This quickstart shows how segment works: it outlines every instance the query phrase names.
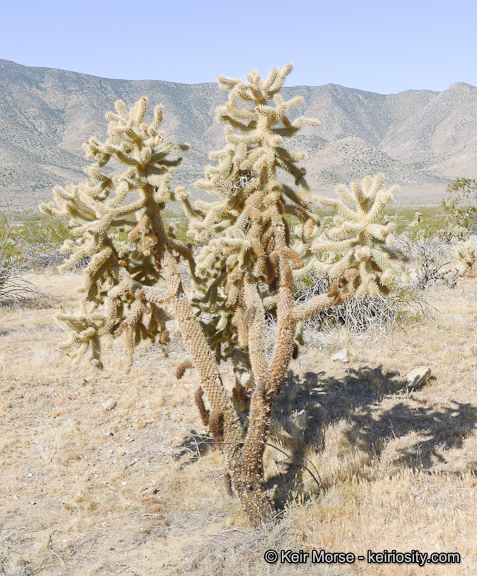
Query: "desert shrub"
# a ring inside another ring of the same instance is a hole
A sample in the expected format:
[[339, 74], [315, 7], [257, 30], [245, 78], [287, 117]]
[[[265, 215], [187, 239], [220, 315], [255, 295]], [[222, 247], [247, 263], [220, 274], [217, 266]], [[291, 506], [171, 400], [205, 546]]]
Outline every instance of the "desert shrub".
[[[373, 296], [368, 295], [362, 296], [355, 295], [338, 306], [324, 310], [308, 320], [303, 327], [303, 332], [323, 331], [342, 325], [355, 334], [370, 330], [389, 330], [398, 323], [406, 321], [409, 316], [421, 315], [427, 313], [427, 304], [417, 288], [412, 286], [407, 286], [401, 281], [396, 283], [391, 292], [387, 295], [378, 294]], [[296, 303], [306, 302], [317, 294], [328, 292], [333, 282], [324, 274], [313, 272], [309, 277], [301, 280], [295, 292]]]
[[[450, 227], [454, 226], [465, 229], [471, 232], [477, 232], [477, 180], [465, 178], [458, 178], [447, 185], [446, 191], [448, 198], [442, 202], [443, 210], [447, 217]], [[464, 241], [465, 236], [456, 239]]]
[[5, 268], [0, 267], [0, 306], [11, 304], [18, 304], [27, 300], [42, 298], [49, 298], [49, 296], [41, 291], [32, 283], [21, 276], [20, 270], [16, 269], [15, 267]]
[[459, 276], [459, 272], [456, 268], [451, 266], [452, 260], [452, 253], [451, 248], [446, 242], [435, 239], [427, 240], [419, 238], [410, 241], [406, 233], [399, 237], [399, 245], [401, 249], [408, 257], [410, 261], [411, 286], [419, 290], [423, 290], [429, 285], [436, 283], [440, 283], [448, 286], [452, 288], [456, 287]]
[[46, 268], [61, 265], [64, 260], [64, 256], [57, 251], [63, 243], [70, 235], [69, 229], [64, 222], [58, 222], [44, 217], [40, 219], [35, 219], [26, 217], [20, 226], [15, 227], [15, 237], [23, 252], [25, 264], [28, 268], [33, 270]]
[[14, 227], [10, 224], [5, 216], [3, 216], [3, 222], [0, 223], [0, 264], [3, 269], [16, 268], [20, 268], [25, 262], [25, 258], [21, 244], [18, 243]]
[[18, 303], [26, 299], [42, 297], [46, 296], [31, 283], [20, 275], [27, 270], [29, 262], [27, 253], [24, 247], [18, 240], [15, 229], [10, 225], [5, 217], [3, 222], [0, 226], [0, 305], [4, 305], [10, 303]]

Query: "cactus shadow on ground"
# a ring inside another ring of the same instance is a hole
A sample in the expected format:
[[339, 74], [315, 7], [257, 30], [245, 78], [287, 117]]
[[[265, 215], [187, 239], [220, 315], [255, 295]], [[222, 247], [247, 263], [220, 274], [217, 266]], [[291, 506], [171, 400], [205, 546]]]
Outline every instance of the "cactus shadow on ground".
[[216, 443], [212, 437], [207, 435], [207, 436], [201, 434], [195, 430], [191, 430], [183, 439], [181, 443], [176, 447], [173, 456], [174, 460], [180, 460], [188, 456], [185, 463], [189, 464], [197, 461], [209, 451], [212, 446], [216, 445]]
[[[348, 449], [360, 451], [366, 455], [369, 470], [382, 464], [384, 453], [393, 441], [391, 469], [406, 467], [413, 469], [429, 470], [437, 463], [444, 463], [441, 449], [461, 448], [465, 438], [472, 434], [477, 418], [477, 408], [471, 404], [453, 401], [451, 405], [438, 408], [429, 406], [416, 394], [408, 393], [405, 382], [398, 372], [365, 366], [359, 369], [349, 368], [344, 379], [320, 373], [307, 372], [301, 378], [290, 372], [274, 407], [276, 425], [272, 431], [272, 443], [277, 443], [292, 458], [282, 457], [280, 466], [276, 466], [276, 473], [268, 476], [266, 485], [267, 489], [274, 490], [274, 502], [280, 510], [296, 496], [297, 487], [301, 485], [305, 465], [313, 471], [313, 466], [306, 456], [313, 452], [321, 455], [327, 448], [326, 436], [331, 427], [342, 424], [340, 443]], [[331, 484], [332, 480], [322, 478], [317, 495], [323, 493]], [[477, 462], [468, 462], [474, 473], [477, 469]]]

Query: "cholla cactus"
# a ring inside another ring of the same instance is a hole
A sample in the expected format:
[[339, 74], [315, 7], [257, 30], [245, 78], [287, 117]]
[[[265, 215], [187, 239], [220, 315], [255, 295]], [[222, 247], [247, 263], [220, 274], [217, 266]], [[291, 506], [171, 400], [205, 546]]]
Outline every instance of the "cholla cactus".
[[[283, 70], [273, 69], [264, 81], [255, 70], [247, 75], [247, 82], [219, 76], [219, 87], [230, 92], [228, 102], [217, 109], [217, 120], [226, 123], [226, 145], [224, 149], [210, 154], [211, 159], [218, 161], [218, 166], [206, 166], [204, 178], [196, 183], [197, 187], [219, 197], [215, 203], [196, 202], [194, 209], [185, 199], [185, 210], [191, 215], [189, 233], [198, 240], [208, 240], [207, 244], [196, 256], [197, 274], [206, 281], [203, 294], [194, 301], [202, 309], [220, 315], [203, 326], [209, 335], [215, 335], [212, 342], [218, 361], [230, 357], [234, 360], [236, 371], [243, 375], [243, 365], [250, 366], [248, 356], [238, 351], [247, 347], [247, 322], [243, 323], [245, 285], [247, 281], [267, 283], [272, 293], [278, 278], [278, 258], [279, 252], [293, 268], [302, 265], [300, 258], [288, 245], [290, 234], [287, 222], [281, 217], [283, 213], [293, 214], [304, 222], [319, 220], [311, 210], [311, 197], [304, 177], [305, 169], [295, 166], [304, 154], [289, 151], [282, 147], [283, 138], [294, 135], [303, 125], [315, 125], [315, 120], [299, 118], [292, 122], [287, 116], [288, 111], [303, 102], [301, 97], [284, 102], [278, 93], [292, 68], [288, 63]], [[291, 175], [298, 186], [297, 191], [277, 180], [278, 167]], [[274, 302], [272, 297], [268, 302], [273, 308]]]
[[393, 278], [406, 276], [401, 264], [405, 256], [393, 247], [395, 243], [394, 231], [396, 226], [393, 222], [382, 223], [385, 209], [400, 188], [395, 186], [388, 190], [383, 189], [383, 175], [379, 174], [372, 180], [369, 176], [360, 182], [356, 180], [352, 182], [349, 188], [340, 184], [336, 189], [339, 199], [323, 197], [316, 198], [321, 206], [333, 207], [339, 213], [333, 220], [334, 226], [314, 240], [312, 248], [315, 254], [336, 254], [335, 262], [326, 264], [317, 263], [317, 267], [326, 271], [332, 279], [338, 277], [347, 270], [354, 272], [358, 296], [368, 294], [372, 296], [389, 293]]
[[[294, 275], [305, 269], [313, 237], [318, 235], [319, 220], [310, 207], [314, 200], [304, 179], [305, 171], [296, 165], [304, 155], [286, 150], [281, 143], [311, 121], [301, 118], [291, 121], [286, 114], [302, 100], [283, 101], [279, 93], [292, 67], [289, 63], [281, 70], [273, 68], [265, 81], [254, 70], [245, 81], [219, 76], [219, 87], [230, 92], [227, 104], [218, 108], [218, 119], [226, 123], [226, 148], [210, 155], [219, 165], [207, 167], [197, 186], [219, 197], [214, 203], [198, 202], [192, 206], [184, 189], [169, 190], [171, 171], [181, 160], [168, 160], [169, 151], [184, 150], [187, 146], [165, 145], [159, 128], [163, 111], [157, 106], [151, 124], [144, 123], [147, 101], [141, 98], [129, 111], [121, 101], [116, 103], [117, 114], [108, 114], [110, 136], [104, 144], [92, 138], [85, 146], [89, 158], [96, 161], [86, 171], [90, 177], [79, 185], [54, 188], [58, 209], [51, 204], [41, 206], [42, 211], [59, 218], [69, 215], [74, 240], [65, 241], [62, 251], [72, 254], [64, 267], [72, 266], [83, 258], [90, 258], [86, 271], [84, 307], [80, 314], [63, 314], [58, 318], [73, 330], [67, 346], [78, 357], [89, 350], [94, 368], [101, 369], [101, 341], [125, 333], [130, 365], [134, 348], [143, 337], [167, 344], [166, 315], [174, 317], [201, 383], [195, 397], [202, 420], [224, 452], [227, 479], [251, 521], [256, 524], [273, 519], [274, 509], [264, 490], [263, 455], [270, 428], [273, 404], [294, 353], [297, 324], [323, 310], [340, 304], [358, 289], [365, 292], [386, 287], [390, 269], [397, 274], [396, 255], [388, 245], [392, 227], [378, 223], [392, 194], [381, 192], [380, 181], [353, 186], [357, 208], [356, 213], [342, 202], [332, 201], [340, 214], [337, 231], [313, 243], [314, 252], [338, 252], [342, 257], [332, 266], [336, 280], [328, 293], [316, 296], [302, 305], [294, 302]], [[168, 200], [180, 200], [190, 217], [189, 233], [205, 244], [196, 255], [176, 238], [161, 216]], [[247, 374], [254, 384], [246, 394], [243, 386], [235, 389], [233, 400], [225, 390], [219, 371], [220, 361], [231, 357], [242, 385]], [[265, 319], [266, 310], [277, 318], [277, 336], [271, 361], [266, 358]], [[183, 288], [177, 265], [180, 258], [188, 261], [195, 288], [194, 295]], [[286, 215], [294, 215], [301, 223], [299, 240], [306, 249], [299, 254]], [[243, 427], [237, 409], [250, 401], [248, 426]], [[126, 168], [120, 175], [104, 169], [111, 158]], [[197, 316], [200, 311], [212, 312], [212, 320], [200, 323]], [[280, 171], [296, 180], [293, 188], [282, 181]], [[179, 378], [190, 365], [187, 361], [178, 368]], [[340, 192], [348, 202], [353, 195], [344, 188]], [[128, 201], [130, 192], [138, 192], [140, 198]]]
[[453, 251], [457, 258], [463, 262], [465, 266], [464, 273], [466, 276], [470, 276], [474, 274], [477, 261], [477, 247], [472, 240], [467, 240], [466, 242], [453, 248]]

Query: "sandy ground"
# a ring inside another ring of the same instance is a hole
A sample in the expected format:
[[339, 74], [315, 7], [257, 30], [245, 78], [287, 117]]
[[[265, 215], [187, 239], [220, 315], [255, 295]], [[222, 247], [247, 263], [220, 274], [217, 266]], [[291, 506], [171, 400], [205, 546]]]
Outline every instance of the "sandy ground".
[[[119, 574], [133, 576], [172, 574], [222, 575], [309, 574], [332, 575], [477, 575], [477, 339], [477, 279], [462, 279], [454, 290], [439, 285], [426, 291], [431, 317], [414, 319], [388, 333], [372, 332], [356, 336], [340, 328], [322, 335], [314, 346], [307, 346], [293, 365], [276, 404], [272, 443], [298, 458], [308, 457], [320, 474], [319, 484], [279, 452], [267, 447], [266, 472], [271, 495], [285, 507], [282, 521], [270, 530], [251, 530], [235, 500], [224, 492], [221, 452], [205, 437], [192, 397], [199, 382], [193, 370], [178, 382], [173, 375], [176, 365], [186, 357], [178, 334], [174, 334], [167, 359], [156, 346], [140, 348], [129, 376], [125, 374], [120, 343], [107, 356], [106, 368], [96, 381], [88, 382], [89, 369], [86, 364], [75, 365], [56, 348], [67, 336], [53, 319], [58, 308], [77, 308], [79, 276], [47, 273], [25, 276], [54, 299], [0, 309], [0, 574], [11, 576], [41, 574], [54, 576]], [[267, 549], [320, 550], [362, 553], [395, 549], [399, 552], [460, 552], [460, 565], [373, 564], [357, 560], [352, 564], [267, 564], [262, 557]], [[412, 368], [424, 365], [431, 367], [433, 378], [428, 386], [411, 394], [406, 389], [405, 376]], [[348, 363], [331, 361], [331, 355], [345, 346], [351, 355]], [[225, 368], [225, 384], [232, 380]]]

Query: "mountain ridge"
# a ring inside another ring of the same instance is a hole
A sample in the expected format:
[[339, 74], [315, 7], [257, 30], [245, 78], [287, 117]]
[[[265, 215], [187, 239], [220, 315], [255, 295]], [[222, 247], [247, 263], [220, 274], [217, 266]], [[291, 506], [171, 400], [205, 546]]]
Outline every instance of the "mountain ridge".
[[[86, 163], [81, 144], [93, 134], [101, 139], [106, 137], [107, 124], [103, 114], [113, 109], [115, 100], [122, 98], [129, 106], [141, 96], [148, 96], [151, 104], [161, 103], [164, 107], [163, 129], [168, 140], [188, 142], [191, 146], [174, 178], [174, 184], [183, 183], [197, 198], [202, 194], [193, 187], [193, 182], [202, 176], [208, 152], [224, 146], [223, 126], [215, 121], [215, 108], [226, 100], [226, 95], [213, 83], [185, 84], [165, 81], [109, 79], [52, 68], [27, 67], [7, 60], [0, 60], [0, 210], [11, 204], [34, 205], [37, 201], [50, 198], [53, 185], [79, 181], [85, 177], [82, 168]], [[428, 186], [442, 191], [448, 181], [458, 177], [477, 178], [477, 87], [458, 81], [444, 91], [412, 90], [387, 95], [331, 84], [320, 86], [293, 86], [284, 88], [284, 98], [302, 95], [305, 99], [295, 114], [319, 119], [319, 124], [314, 128], [306, 127], [288, 143], [290, 148], [304, 151], [307, 177], [313, 189], [332, 190], [335, 185], [381, 171], [385, 174], [387, 183], [417, 188]]]

